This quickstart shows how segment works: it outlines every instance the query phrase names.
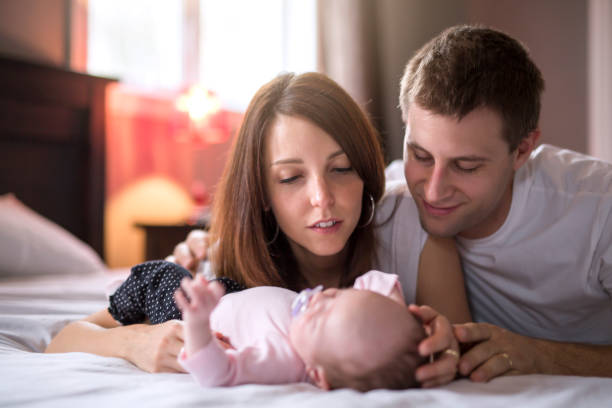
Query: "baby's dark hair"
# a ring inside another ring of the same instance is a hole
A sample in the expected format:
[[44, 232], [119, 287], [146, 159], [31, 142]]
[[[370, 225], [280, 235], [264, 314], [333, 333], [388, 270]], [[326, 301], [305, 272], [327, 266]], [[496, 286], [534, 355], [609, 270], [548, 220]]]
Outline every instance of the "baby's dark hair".
[[[390, 352], [382, 362], [363, 372], [356, 374], [347, 368], [346, 364], [330, 364], [326, 369], [327, 380], [331, 389], [350, 388], [363, 392], [375, 389], [406, 389], [418, 386], [415, 376], [416, 369], [424, 362], [425, 358], [419, 355], [417, 349], [418, 343], [426, 336], [423, 327], [419, 324], [412, 329], [416, 332], [406, 338], [406, 342], [395, 352]], [[381, 333], [381, 340], [385, 335]]]

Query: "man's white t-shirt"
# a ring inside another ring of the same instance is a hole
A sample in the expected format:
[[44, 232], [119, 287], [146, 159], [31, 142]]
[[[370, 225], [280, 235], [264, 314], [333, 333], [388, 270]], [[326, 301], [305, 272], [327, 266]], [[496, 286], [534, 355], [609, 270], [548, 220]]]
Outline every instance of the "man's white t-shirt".
[[[458, 248], [461, 255], [470, 307], [474, 321], [488, 322], [528, 336], [568, 342], [612, 344], [612, 164], [570, 151], [543, 144], [532, 153], [530, 160], [518, 170], [515, 176], [511, 209], [502, 227], [492, 235], [478, 240], [457, 239]], [[416, 207], [406, 192], [392, 194], [383, 201], [383, 209], [388, 208], [393, 196], [401, 195], [400, 203], [391, 221], [379, 230], [379, 239], [382, 243], [378, 269], [398, 274], [406, 292], [415, 287], [418, 268], [418, 258], [427, 236], [420, 226]]]
[[418, 213], [415, 202], [407, 191], [406, 185], [395, 188], [386, 194], [376, 210], [375, 227], [378, 248], [375, 269], [398, 275], [404, 291], [406, 303], [414, 303], [416, 298], [416, 287], [417, 283], [419, 258], [427, 237], [418, 220]]

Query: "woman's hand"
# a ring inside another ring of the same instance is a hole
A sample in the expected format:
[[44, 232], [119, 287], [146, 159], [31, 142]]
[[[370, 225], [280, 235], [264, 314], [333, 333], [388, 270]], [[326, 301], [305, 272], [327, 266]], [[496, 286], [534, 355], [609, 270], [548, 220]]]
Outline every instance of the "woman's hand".
[[416, 378], [423, 388], [433, 387], [451, 382], [455, 377], [457, 373], [457, 366], [460, 357], [458, 343], [453, 334], [452, 326], [447, 318], [428, 306], [409, 305], [409, 310], [422, 321], [423, 325], [428, 336], [418, 345], [418, 351], [421, 356], [426, 357], [437, 355], [434, 361], [432, 361], [417, 368], [415, 375]]
[[208, 246], [208, 233], [203, 230], [192, 230], [187, 236], [186, 240], [176, 245], [173, 254], [166, 258], [167, 261], [179, 264], [193, 273], [197, 271], [198, 266], [200, 262], [206, 259]]
[[71, 323], [64, 327], [51, 341], [44, 352], [48, 353], [83, 352], [104, 356], [123, 358], [144, 370], [150, 372], [184, 372], [183, 368], [177, 363], [177, 356], [184, 344], [183, 322], [176, 320], [171, 320], [159, 325], [137, 324], [122, 326], [111, 316], [107, 309], [103, 309], [83, 319]]
[[185, 372], [178, 362], [177, 357], [184, 343], [183, 326], [183, 322], [178, 320], [171, 320], [161, 324], [153, 325], [138, 325], [126, 326], [123, 328], [131, 328], [135, 331], [135, 335], [126, 338], [126, 359], [145, 371], [152, 372]]

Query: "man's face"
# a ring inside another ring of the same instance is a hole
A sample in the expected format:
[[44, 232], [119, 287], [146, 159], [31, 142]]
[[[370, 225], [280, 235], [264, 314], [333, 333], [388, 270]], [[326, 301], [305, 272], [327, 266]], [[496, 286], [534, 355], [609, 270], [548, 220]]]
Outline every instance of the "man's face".
[[489, 108], [477, 108], [459, 121], [454, 117], [438, 115], [412, 104], [408, 114], [404, 150], [405, 176], [412, 195], [417, 203], [422, 227], [431, 235], [449, 237], [457, 235], [472, 239], [485, 237], [497, 231], [505, 220], [510, 208], [512, 196], [512, 184], [514, 172], [519, 166], [516, 150], [510, 154], [508, 145], [502, 136], [502, 120], [499, 114]]

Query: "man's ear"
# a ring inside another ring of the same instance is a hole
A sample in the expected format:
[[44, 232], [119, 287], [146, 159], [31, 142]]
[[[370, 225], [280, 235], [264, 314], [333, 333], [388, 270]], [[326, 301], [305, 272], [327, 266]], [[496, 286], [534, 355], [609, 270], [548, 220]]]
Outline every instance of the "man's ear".
[[330, 390], [330, 386], [327, 380], [324, 368], [320, 366], [315, 367], [307, 367], [307, 373], [309, 376], [318, 387], [324, 390]]
[[538, 127], [532, 131], [527, 134], [527, 136], [521, 140], [516, 150], [516, 155], [514, 159], [513, 167], [515, 171], [517, 170], [525, 163], [536, 146], [536, 145], [541, 133]]

